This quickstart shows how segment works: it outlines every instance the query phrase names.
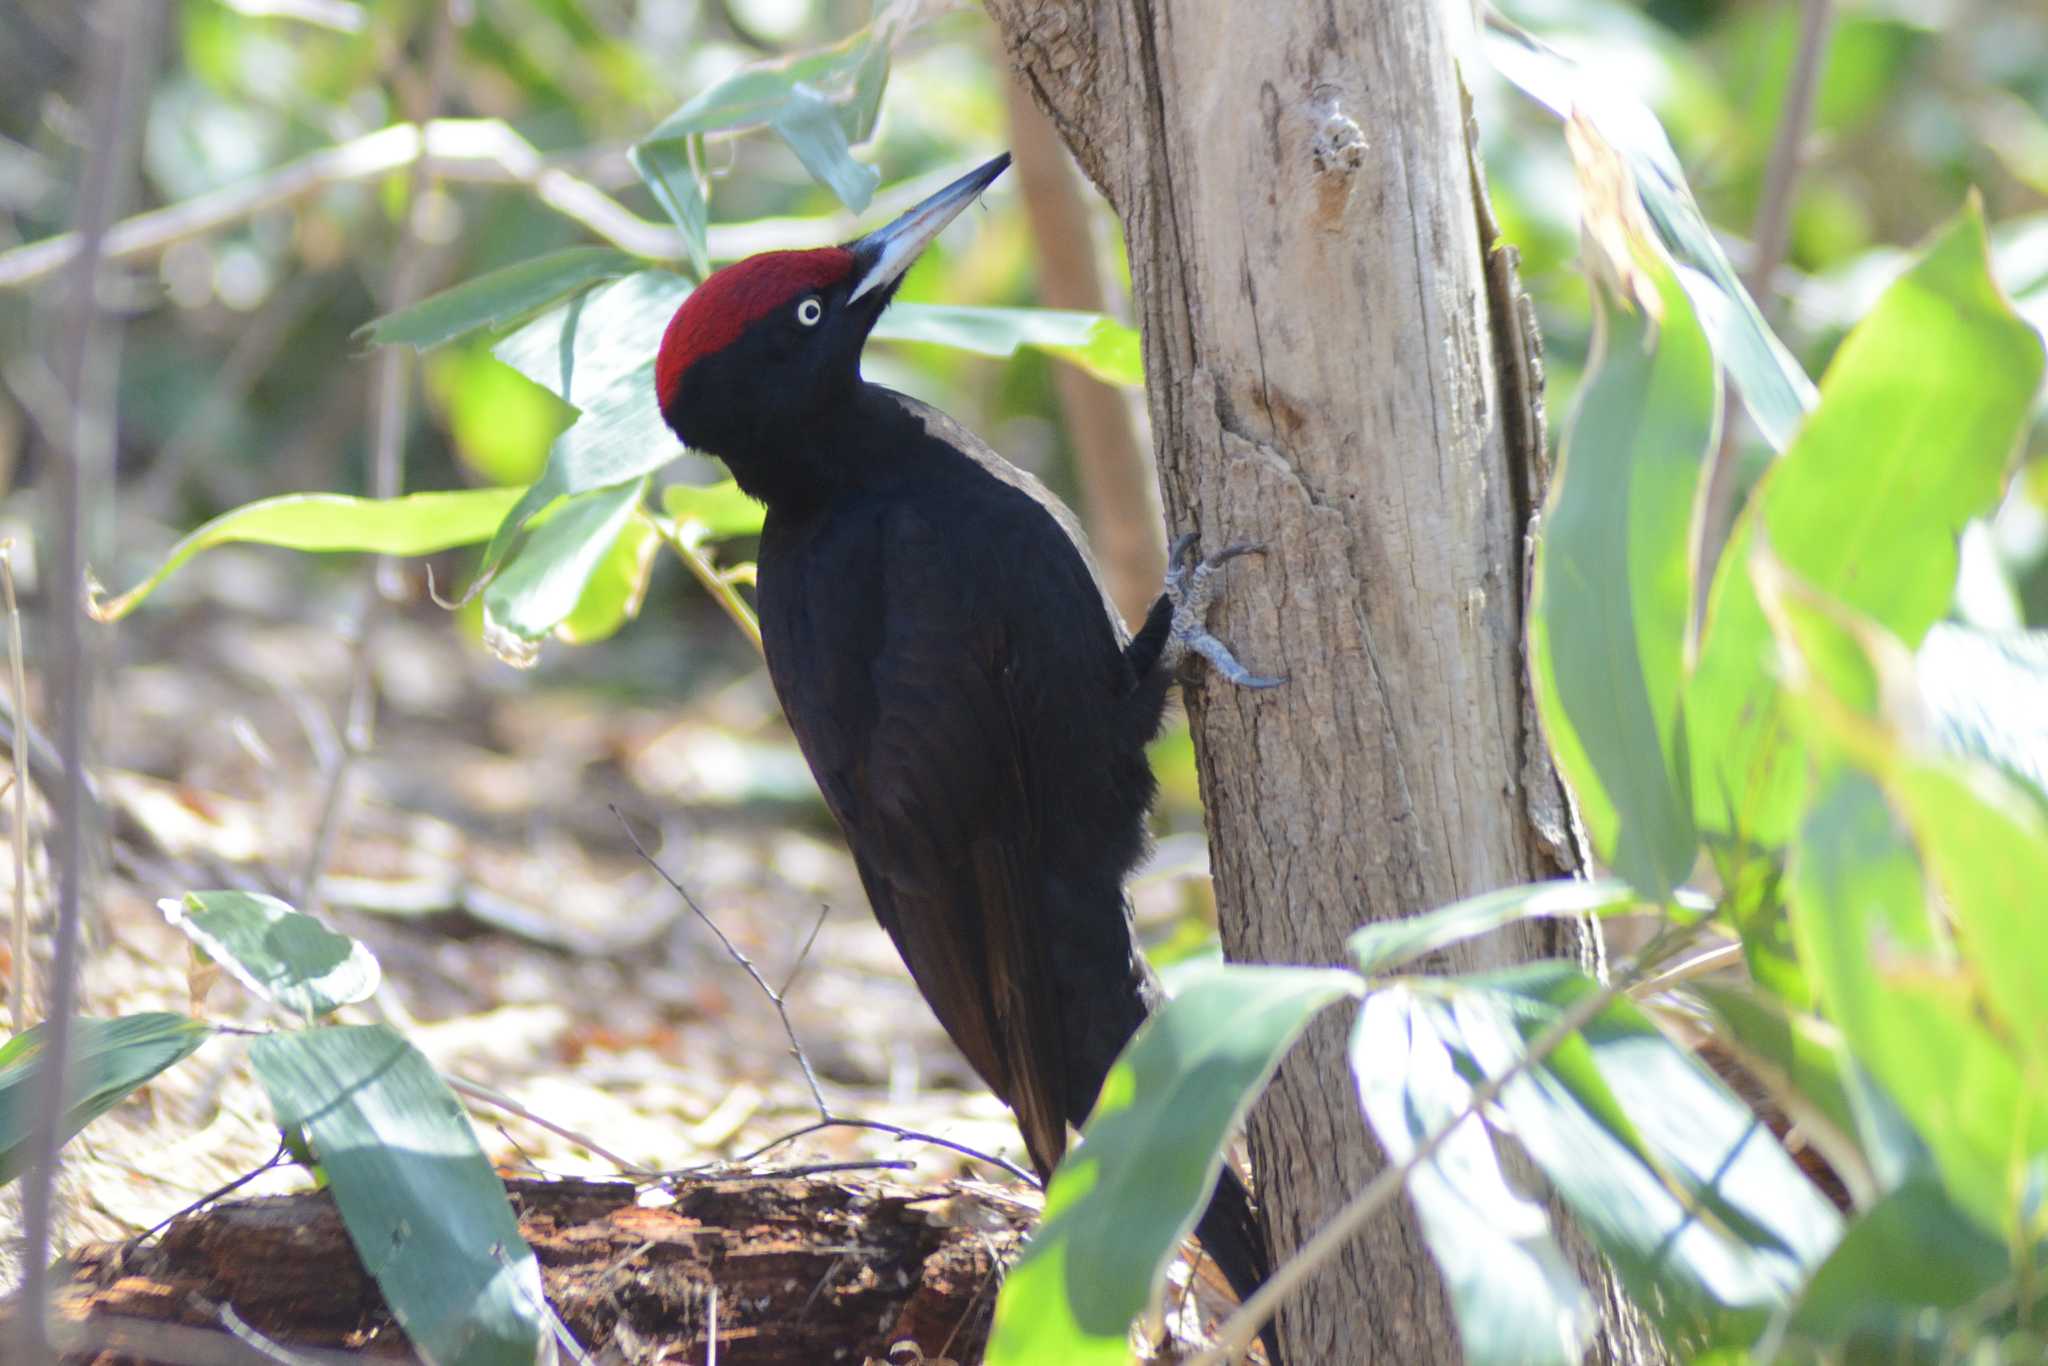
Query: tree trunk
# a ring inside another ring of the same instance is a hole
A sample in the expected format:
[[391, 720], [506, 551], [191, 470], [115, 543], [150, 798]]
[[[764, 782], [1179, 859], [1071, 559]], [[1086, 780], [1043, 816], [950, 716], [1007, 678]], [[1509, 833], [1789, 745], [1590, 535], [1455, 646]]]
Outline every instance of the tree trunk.
[[[1556, 781], [1543, 757], [1523, 668], [1524, 536], [1540, 495], [1542, 442], [1534, 339], [1506, 251], [1496, 252], [1442, 6], [1350, 0], [1242, 5], [1174, 0], [986, 0], [1018, 70], [1121, 216], [1129, 245], [1169, 530], [1199, 530], [1205, 547], [1262, 540], [1265, 560], [1238, 561], [1213, 626], [1257, 672], [1290, 674], [1287, 687], [1255, 694], [1208, 680], [1189, 689], [1225, 947], [1234, 960], [1336, 963], [1353, 928], [1573, 867]], [[1331, 1014], [1294, 1051], [1250, 1122], [1253, 1167], [1275, 1251], [1284, 1259], [1365, 1185], [1383, 1160], [1362, 1122], [1345, 1060], [1348, 1021]], [[1406, 1207], [1376, 1224], [1281, 1314], [1284, 1343], [1299, 1363], [1455, 1361], [1458, 1339], [1440, 1283]], [[1441, 967], [1464, 970], [1559, 951], [1559, 931], [1527, 927], [1442, 955]], [[1608, 1320], [1600, 1358], [1636, 1359], [1628, 1310], [1593, 1259], [1584, 1258]]]

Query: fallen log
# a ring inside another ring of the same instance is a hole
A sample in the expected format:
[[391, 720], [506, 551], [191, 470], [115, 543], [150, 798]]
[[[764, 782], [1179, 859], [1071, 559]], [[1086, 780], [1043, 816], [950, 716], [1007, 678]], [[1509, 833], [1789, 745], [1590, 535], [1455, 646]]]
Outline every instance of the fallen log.
[[[964, 1181], [927, 1189], [814, 1179], [695, 1181], [651, 1203], [626, 1182], [509, 1181], [523, 1234], [536, 1252], [549, 1305], [584, 1351], [597, 1360], [627, 1364], [705, 1362], [752, 1366], [980, 1361], [1001, 1269], [1014, 1253], [1036, 1210], [1002, 1188]], [[58, 1307], [70, 1361], [114, 1366], [118, 1363], [279, 1361], [267, 1343], [308, 1359], [414, 1360], [325, 1193], [224, 1202], [175, 1220], [152, 1243], [96, 1244], [72, 1255]]]

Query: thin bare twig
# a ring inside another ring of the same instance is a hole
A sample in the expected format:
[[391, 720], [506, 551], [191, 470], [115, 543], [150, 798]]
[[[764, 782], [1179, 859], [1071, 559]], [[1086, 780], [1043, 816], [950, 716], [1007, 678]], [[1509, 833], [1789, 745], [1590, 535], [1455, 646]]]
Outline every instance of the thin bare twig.
[[[28, 793], [28, 727], [16, 725], [12, 739], [14, 813], [12, 837], [14, 864], [14, 884], [10, 1002], [14, 1033], [26, 1031], [30, 1014], [30, 971], [28, 957], [27, 843]], [[0, 589], [4, 589], [14, 713], [26, 717], [28, 709], [21, 624], [12, 565], [13, 540], [0, 542]]]
[[643, 1178], [660, 1175], [611, 1151], [588, 1136], [542, 1116], [502, 1093], [482, 1083], [444, 1072], [443, 1078], [458, 1094], [513, 1115], [568, 1140], [596, 1156], [612, 1163], [625, 1176]]
[[[830, 1128], [855, 1128], [891, 1134], [899, 1139], [937, 1146], [1000, 1169], [1035, 1188], [1041, 1185], [1034, 1174], [1006, 1159], [933, 1134], [879, 1121], [836, 1115], [825, 1099], [813, 1067], [789, 1017], [785, 998], [788, 982], [793, 982], [823, 922], [822, 912], [780, 992], [771, 987], [760, 971], [702, 908], [690, 892], [646, 850], [622, 812], [615, 805], [610, 808], [637, 854], [680, 896], [695, 916], [711, 930], [730, 957], [743, 969], [777, 1010], [788, 1043], [813, 1097], [820, 1119], [731, 1160], [733, 1164], [745, 1163], [796, 1139]], [[700, 1168], [675, 1175], [693, 1175]]]
[[[360, 612], [353, 626], [350, 685], [341, 729], [342, 749], [327, 773], [314, 836], [299, 883], [299, 905], [310, 913], [319, 907], [321, 877], [346, 815], [350, 782], [355, 767], [373, 746], [376, 702], [372, 656], [377, 626], [384, 605], [403, 597], [402, 575], [397, 558], [378, 555], [368, 565]], [[371, 465], [371, 495], [382, 500], [397, 497], [402, 486], [404, 433], [408, 411], [411, 349], [393, 346], [379, 349], [372, 384], [373, 439]], [[426, 257], [421, 230], [431, 163], [423, 157], [412, 162], [408, 183], [405, 218], [396, 246], [385, 309], [391, 312], [410, 306], [422, 292]], [[471, 0], [440, 0], [433, 21], [426, 100], [418, 123], [428, 125], [445, 103], [458, 23], [466, 21]]]
[[1484, 1114], [1506, 1087], [1541, 1062], [1701, 930], [1703, 921], [1674, 930], [1647, 946], [1596, 990], [1578, 999], [1532, 1041], [1515, 1063], [1473, 1089], [1466, 1106], [1423, 1139], [1404, 1161], [1384, 1169], [1288, 1260], [1222, 1325], [1215, 1343], [1190, 1360], [1188, 1366], [1220, 1366], [1247, 1349], [1282, 1301], [1336, 1256], [1369, 1221], [1397, 1198], [1411, 1175], [1430, 1159], [1466, 1121]]
[[76, 212], [79, 228], [60, 360], [62, 382], [71, 405], [68, 439], [53, 465], [57, 556], [46, 599], [52, 618], [52, 682], [59, 718], [57, 741], [65, 772], [54, 806], [58, 892], [46, 1034], [30, 1121], [29, 1164], [23, 1197], [24, 1277], [18, 1320], [23, 1361], [51, 1360], [49, 1259], [64, 1114], [68, 1107], [71, 1034], [76, 1001], [90, 814], [87, 787], [91, 670], [83, 618], [91, 521], [86, 502], [112, 488], [114, 439], [113, 371], [118, 363], [119, 331], [102, 325], [99, 289], [106, 237], [133, 177], [136, 136], [152, 79], [165, 10], [160, 4], [101, 1], [88, 10], [86, 77], [91, 113]]
[[665, 1174], [670, 1178], [683, 1177], [702, 1183], [795, 1179], [814, 1175], [858, 1171], [890, 1170], [894, 1171], [915, 1170], [915, 1163], [901, 1159], [874, 1159], [820, 1162], [776, 1168], [740, 1169]]
[[234, 1178], [167, 1216], [148, 1229], [128, 1240], [130, 1245], [146, 1242], [176, 1221], [214, 1203], [290, 1160], [289, 1146], [281, 1140], [274, 1154], [258, 1166]]
[[[1771, 283], [1782, 262], [1793, 195], [1815, 104], [1820, 70], [1828, 42], [1833, 0], [1802, 0], [1800, 39], [1767, 166], [1765, 181], [1752, 231], [1753, 248], [1745, 286], [1767, 318], [1775, 312]], [[1706, 476], [1697, 523], [1695, 617], [1703, 616], [1714, 570], [1735, 513], [1739, 405], [1733, 390], [1724, 394], [1720, 439]]]

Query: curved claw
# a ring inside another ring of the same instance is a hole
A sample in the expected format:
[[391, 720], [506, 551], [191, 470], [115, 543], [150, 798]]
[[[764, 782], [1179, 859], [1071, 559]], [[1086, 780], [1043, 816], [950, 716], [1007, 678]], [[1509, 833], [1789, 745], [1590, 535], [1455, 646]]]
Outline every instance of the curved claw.
[[1236, 542], [1214, 554], [1202, 558], [1195, 549], [1199, 540], [1193, 532], [1176, 537], [1170, 549], [1165, 591], [1173, 609], [1163, 660], [1170, 669], [1189, 652], [1201, 654], [1228, 682], [1241, 687], [1263, 689], [1277, 687], [1287, 681], [1286, 676], [1272, 677], [1254, 674], [1237, 660], [1226, 645], [1207, 631], [1202, 621], [1220, 583], [1222, 565], [1243, 555], [1267, 553], [1265, 544], [1257, 542]]
[[1231, 652], [1223, 642], [1205, 630], [1199, 630], [1183, 638], [1185, 646], [1202, 655], [1223, 677], [1236, 686], [1259, 690], [1277, 687], [1288, 681], [1287, 676], [1272, 677], [1252, 674]]

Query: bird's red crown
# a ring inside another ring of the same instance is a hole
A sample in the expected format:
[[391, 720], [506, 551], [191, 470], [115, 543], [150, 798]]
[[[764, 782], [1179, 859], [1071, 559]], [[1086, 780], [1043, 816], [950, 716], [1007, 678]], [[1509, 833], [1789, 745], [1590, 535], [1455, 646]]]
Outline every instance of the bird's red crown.
[[829, 247], [811, 250], [770, 252], [754, 256], [716, 271], [688, 295], [668, 325], [657, 356], [655, 372], [658, 401], [664, 410], [670, 405], [685, 372], [694, 362], [731, 344], [752, 323], [809, 291], [825, 289], [844, 281], [856, 267], [853, 253], [841, 247]]

